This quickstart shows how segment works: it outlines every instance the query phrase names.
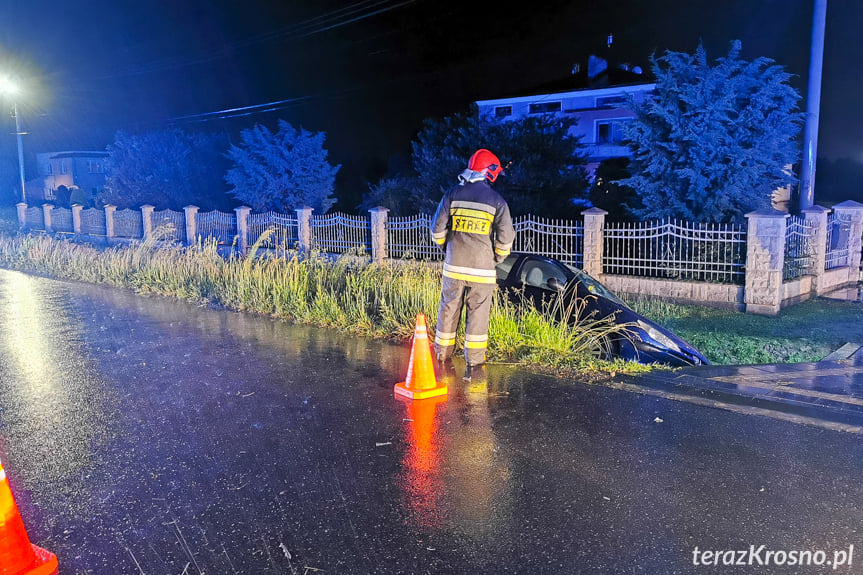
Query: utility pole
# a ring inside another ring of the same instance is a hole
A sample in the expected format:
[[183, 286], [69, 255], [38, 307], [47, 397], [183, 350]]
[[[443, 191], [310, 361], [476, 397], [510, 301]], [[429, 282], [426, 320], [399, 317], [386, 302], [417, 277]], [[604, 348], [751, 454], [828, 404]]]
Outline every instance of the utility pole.
[[801, 210], [811, 207], [814, 203], [814, 194], [817, 152], [822, 71], [825, 29], [827, 0], [815, 0], [814, 8], [807, 99], [807, 106], [804, 138], [803, 161], [799, 200]]
[[17, 102], [13, 104], [13, 112], [15, 117], [18, 153], [19, 173], [20, 177], [21, 199], [21, 203], [26, 203], [26, 191], [24, 167], [23, 147], [22, 136], [23, 135], [18, 110]]

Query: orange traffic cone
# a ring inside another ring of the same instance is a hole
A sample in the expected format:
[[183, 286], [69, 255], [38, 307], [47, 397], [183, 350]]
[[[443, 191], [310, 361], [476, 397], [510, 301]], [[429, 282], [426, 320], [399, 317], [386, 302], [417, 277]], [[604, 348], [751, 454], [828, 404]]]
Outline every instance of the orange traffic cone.
[[438, 385], [435, 378], [434, 370], [425, 317], [422, 313], [417, 316], [406, 381], [395, 385], [395, 393], [413, 399], [421, 399], [439, 396], [448, 394], [447, 385]]
[[55, 555], [30, 543], [1, 462], [0, 463], [0, 575], [49, 575], [56, 574], [58, 567], [58, 562]]

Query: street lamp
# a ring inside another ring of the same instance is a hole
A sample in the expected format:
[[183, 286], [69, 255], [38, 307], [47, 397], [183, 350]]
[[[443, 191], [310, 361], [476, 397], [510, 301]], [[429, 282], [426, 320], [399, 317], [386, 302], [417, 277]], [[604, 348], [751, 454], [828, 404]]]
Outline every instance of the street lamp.
[[23, 146], [22, 137], [23, 133], [21, 128], [20, 117], [18, 112], [16, 95], [20, 92], [19, 87], [6, 76], [0, 79], [0, 92], [7, 94], [13, 97], [13, 114], [15, 119], [18, 151], [18, 159], [20, 180], [21, 196], [21, 202], [26, 204], [25, 176], [24, 171]]

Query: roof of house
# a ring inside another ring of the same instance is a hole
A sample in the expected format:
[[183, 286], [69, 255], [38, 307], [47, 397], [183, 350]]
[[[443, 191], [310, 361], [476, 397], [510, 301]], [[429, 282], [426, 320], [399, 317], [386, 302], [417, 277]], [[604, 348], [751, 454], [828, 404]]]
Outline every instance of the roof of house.
[[545, 95], [577, 91], [650, 84], [654, 81], [650, 75], [643, 73], [641, 67], [628, 64], [622, 64], [610, 67], [605, 59], [591, 55], [586, 66], [579, 66], [568, 76], [544, 83], [527, 90], [504, 94], [495, 98], [489, 98], [479, 101], [492, 101], [498, 99], [504, 99]]
[[50, 156], [51, 159], [74, 158], [105, 158], [109, 156], [108, 152], [102, 151], [65, 151], [63, 152], [59, 152]]

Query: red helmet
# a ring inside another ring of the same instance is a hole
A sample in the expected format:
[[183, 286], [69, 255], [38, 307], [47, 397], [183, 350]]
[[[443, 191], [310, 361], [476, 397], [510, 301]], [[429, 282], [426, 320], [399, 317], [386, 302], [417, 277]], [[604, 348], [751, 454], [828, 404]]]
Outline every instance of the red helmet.
[[479, 149], [470, 157], [468, 168], [471, 170], [482, 173], [493, 183], [503, 171], [501, 163], [498, 157], [487, 149]]

